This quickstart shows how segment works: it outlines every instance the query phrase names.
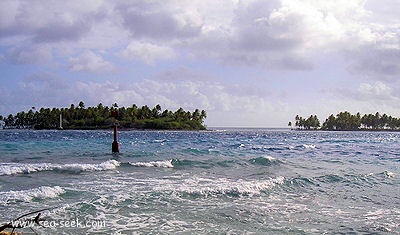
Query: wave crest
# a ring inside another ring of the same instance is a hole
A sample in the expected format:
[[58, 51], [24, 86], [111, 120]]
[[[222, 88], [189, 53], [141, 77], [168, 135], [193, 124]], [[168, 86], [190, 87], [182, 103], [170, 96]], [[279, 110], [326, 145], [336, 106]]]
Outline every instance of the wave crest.
[[314, 149], [317, 147], [313, 144], [304, 144], [300, 146], [303, 148], [306, 149]]
[[269, 166], [278, 164], [282, 163], [281, 161], [277, 159], [270, 156], [262, 156], [264, 157], [259, 157], [250, 159], [249, 162], [253, 164], [258, 165]]
[[0, 165], [0, 175], [8, 175], [27, 174], [44, 171], [58, 171], [65, 172], [78, 173], [88, 171], [99, 171], [112, 170], [117, 168], [121, 164], [115, 160], [109, 160], [98, 164], [80, 164], [76, 163], [72, 164], [64, 164], [42, 163], [34, 163], [30, 164], [20, 163], [4, 163]]
[[64, 189], [59, 186], [50, 187], [48, 186], [42, 186], [40, 187], [27, 190], [16, 191], [0, 192], [0, 203], [5, 203], [5, 204], [9, 203], [22, 201], [23, 202], [29, 202], [35, 199], [39, 199], [41, 200], [51, 198], [55, 198], [62, 194], [66, 192]]
[[220, 196], [220, 195], [236, 197], [243, 196], [248, 196], [259, 195], [263, 192], [267, 191], [276, 186], [284, 184], [285, 178], [281, 176], [264, 180], [251, 181], [249, 180], [239, 180], [234, 182], [228, 179], [206, 179], [200, 178], [188, 179], [178, 185], [174, 184], [167, 184], [162, 186], [157, 190], [164, 190], [177, 192], [184, 195], [199, 197]]
[[130, 165], [137, 167], [153, 167], [168, 168], [172, 168], [174, 167], [173, 162], [173, 160], [166, 160], [162, 161], [158, 161], [142, 162], [129, 162]]
[[101, 164], [71, 164], [59, 165], [55, 167], [55, 170], [70, 172], [79, 173], [79, 172], [92, 171], [100, 171], [113, 170], [120, 166], [119, 162], [115, 160], [108, 160], [108, 161], [100, 163]]

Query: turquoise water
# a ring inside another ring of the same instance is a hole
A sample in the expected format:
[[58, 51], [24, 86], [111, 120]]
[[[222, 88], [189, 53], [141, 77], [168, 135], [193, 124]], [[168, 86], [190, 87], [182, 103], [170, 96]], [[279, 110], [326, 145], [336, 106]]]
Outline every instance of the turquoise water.
[[[25, 213], [46, 208], [53, 208], [42, 213], [48, 224], [45, 228], [34, 226], [34, 231], [41, 234], [227, 234], [400, 234], [400, 132], [315, 132], [260, 129], [231, 129], [202, 132], [147, 131], [120, 131], [121, 154], [111, 154], [112, 131], [48, 131], [0, 130], [0, 223], [5, 223]], [[33, 233], [29, 228], [18, 230], [26, 234]]]

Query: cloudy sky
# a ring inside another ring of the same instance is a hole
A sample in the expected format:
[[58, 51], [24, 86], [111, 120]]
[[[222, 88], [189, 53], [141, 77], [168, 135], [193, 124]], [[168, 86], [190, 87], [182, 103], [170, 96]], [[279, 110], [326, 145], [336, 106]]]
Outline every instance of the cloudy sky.
[[400, 117], [400, 0], [211, 0], [137, 0], [133, 1], [103, 0], [36, 1], [0, 0], [0, 115], [5, 115], [36, 107], [68, 107], [82, 100], [88, 107], [102, 103], [109, 106], [115, 102], [122, 106], [128, 106], [132, 104], [154, 106], [159, 103], [163, 109], [177, 110], [180, 106], [187, 110], [206, 109], [208, 116], [206, 122], [207, 126], [266, 127], [283, 127], [298, 114], [305, 117], [316, 113], [322, 122], [329, 114], [344, 111], [367, 113], [381, 112]]

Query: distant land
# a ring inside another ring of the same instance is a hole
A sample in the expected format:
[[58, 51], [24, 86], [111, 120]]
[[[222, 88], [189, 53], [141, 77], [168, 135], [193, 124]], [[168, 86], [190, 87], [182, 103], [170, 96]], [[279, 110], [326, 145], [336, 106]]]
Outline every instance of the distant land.
[[[363, 115], [358, 112], [357, 114], [352, 114], [347, 111], [338, 113], [335, 117], [332, 113], [328, 118], [327, 117], [321, 127], [321, 125], [317, 115], [312, 115], [308, 118], [304, 118], [296, 114], [294, 127], [298, 129], [313, 130], [346, 131], [369, 130], [377, 131], [388, 130], [393, 130], [400, 131], [400, 118], [393, 117], [386, 114], [380, 114], [378, 111], [374, 114], [365, 114]], [[288, 126], [292, 127], [292, 122], [288, 122]]]
[[146, 105], [138, 107], [134, 104], [129, 107], [120, 107], [115, 103], [110, 107], [104, 106], [100, 103], [94, 107], [85, 107], [83, 100], [76, 106], [72, 103], [69, 108], [43, 108], [37, 109], [33, 107], [27, 112], [23, 111], [19, 112], [15, 115], [11, 114], [6, 117], [0, 116], [0, 121], [3, 121], [3, 128], [26, 129], [105, 129], [110, 128], [116, 121], [122, 129], [146, 129], [179, 130], [205, 130], [204, 120], [206, 117], [206, 111], [197, 109], [192, 112], [186, 111], [180, 108], [174, 112], [167, 110], [163, 111], [160, 104], [151, 109]]

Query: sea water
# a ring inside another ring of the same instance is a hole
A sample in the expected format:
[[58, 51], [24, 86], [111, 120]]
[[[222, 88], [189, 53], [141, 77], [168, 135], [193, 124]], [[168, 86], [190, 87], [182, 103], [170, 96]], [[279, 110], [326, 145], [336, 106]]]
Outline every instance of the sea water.
[[[400, 234], [400, 132], [315, 132], [265, 129], [231, 129], [199, 132], [163, 131], [123, 131], [119, 133], [121, 153], [111, 154], [112, 131], [58, 131], [0, 130], [0, 226], [27, 213], [45, 209], [41, 214], [45, 226], [32, 225], [32, 230], [40, 234], [277, 234]], [[16, 229], [25, 234], [34, 233], [29, 228]], [[38, 214], [34, 213], [23, 218], [32, 219]]]

